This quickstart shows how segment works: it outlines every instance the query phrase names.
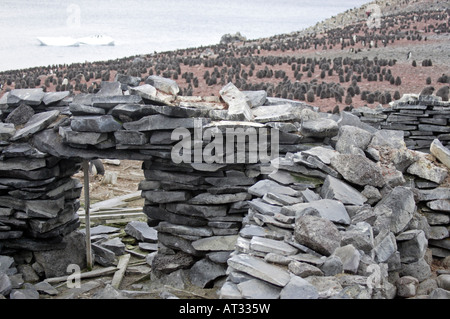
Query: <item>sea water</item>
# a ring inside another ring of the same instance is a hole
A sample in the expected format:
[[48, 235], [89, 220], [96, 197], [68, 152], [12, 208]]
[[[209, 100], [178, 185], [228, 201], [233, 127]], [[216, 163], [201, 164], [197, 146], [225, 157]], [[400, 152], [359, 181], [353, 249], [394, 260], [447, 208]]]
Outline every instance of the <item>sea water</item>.
[[[334, 15], [369, 2], [368, 0], [313, 1], [299, 0], [228, 0], [222, 1], [208, 0], [39, 0], [0, 0], [0, 71], [77, 62], [108, 60], [136, 55], [217, 44], [223, 35], [239, 32], [249, 40], [302, 30]], [[41, 46], [36, 37], [71, 37], [78, 38], [93, 35], [105, 35], [114, 38], [115, 46], [89, 46], [67, 47]]]

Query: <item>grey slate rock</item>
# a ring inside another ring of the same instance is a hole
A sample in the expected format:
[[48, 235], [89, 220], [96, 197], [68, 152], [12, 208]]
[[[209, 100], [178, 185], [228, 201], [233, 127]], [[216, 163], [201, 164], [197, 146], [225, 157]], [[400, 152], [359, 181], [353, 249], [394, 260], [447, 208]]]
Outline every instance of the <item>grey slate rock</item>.
[[76, 103], [70, 103], [69, 106], [69, 110], [74, 116], [91, 115], [105, 115], [106, 113], [105, 109], [100, 108], [98, 107], [94, 107], [89, 105], [85, 105]]
[[267, 99], [267, 92], [264, 90], [261, 90], [257, 91], [243, 91], [244, 95], [246, 96], [250, 103], [250, 105], [253, 109], [255, 107], [264, 105]]
[[11, 123], [15, 125], [22, 125], [27, 123], [35, 113], [34, 109], [26, 104], [22, 103], [12, 111], [9, 114], [5, 119], [5, 123]]
[[437, 139], [434, 139], [430, 146], [430, 152], [442, 163], [450, 169], [450, 150], [446, 147], [444, 147], [442, 143]]
[[364, 151], [372, 140], [372, 134], [363, 129], [356, 127], [344, 125], [339, 128], [338, 139], [336, 145], [336, 151], [337, 151], [343, 154], [349, 153], [351, 154], [355, 154], [354, 148], [360, 149], [360, 150]]
[[374, 163], [365, 157], [360, 155], [340, 154], [331, 159], [331, 165], [348, 181], [355, 184], [363, 186], [368, 185], [376, 187], [382, 187], [386, 184], [383, 176], [382, 176], [380, 168]]
[[189, 275], [191, 283], [201, 288], [205, 288], [210, 286], [213, 281], [221, 277], [225, 276], [226, 272], [226, 266], [215, 263], [206, 258], [205, 258], [196, 262], [191, 268], [189, 272]]
[[8, 97], [7, 101], [9, 105], [17, 105], [22, 102], [32, 106], [35, 106], [40, 105], [44, 97], [45, 93], [44, 93], [42, 88], [37, 88], [39, 89], [16, 89], [12, 90], [8, 96]]
[[247, 99], [244, 93], [241, 92], [234, 84], [230, 82], [221, 89], [219, 93], [222, 98], [228, 105], [228, 116], [229, 120], [236, 121], [252, 121], [254, 117]]
[[431, 161], [422, 156], [421, 155], [420, 159], [407, 168], [407, 172], [411, 174], [415, 175], [433, 182], [440, 184], [444, 181], [448, 174], [447, 169], [434, 165]]
[[121, 84], [117, 82], [110, 82], [102, 81], [100, 90], [92, 97], [107, 96], [115, 96], [122, 95], [122, 93]]
[[55, 104], [63, 100], [70, 95], [70, 91], [63, 91], [59, 92], [46, 92], [42, 101], [45, 105], [49, 106], [50, 105]]
[[397, 234], [404, 230], [412, 218], [414, 213], [416, 209], [413, 192], [408, 188], [399, 186], [394, 188], [391, 192], [384, 196], [382, 200], [377, 203], [376, 208], [380, 208], [385, 207], [392, 211], [390, 218], [390, 230], [395, 234]]
[[14, 135], [11, 139], [11, 141], [16, 141], [25, 138], [29, 138], [34, 134], [48, 127], [52, 123], [56, 120], [60, 113], [57, 109], [52, 111], [49, 111], [40, 113], [33, 115], [23, 128], [16, 131]]
[[146, 84], [150, 84], [151, 85], [157, 89], [171, 95], [177, 95], [179, 92], [179, 88], [177, 83], [173, 80], [155, 75], [150, 75], [145, 81]]
[[401, 262], [406, 263], [415, 262], [424, 257], [426, 250], [428, 246], [428, 242], [424, 232], [421, 230], [409, 230], [400, 234], [396, 237], [398, 250], [400, 252]]
[[321, 270], [325, 276], [334, 276], [343, 272], [343, 264], [339, 256], [334, 255], [330, 255], [332, 256], [327, 257], [323, 263], [320, 267]]
[[278, 287], [264, 281], [256, 279], [251, 279], [237, 284], [237, 288], [239, 291], [241, 296], [245, 299], [279, 299], [281, 289]]
[[336, 121], [329, 119], [318, 119], [314, 120], [303, 121], [301, 127], [300, 132], [303, 136], [308, 137], [324, 138], [325, 137], [332, 137], [337, 135], [339, 131], [339, 127]]
[[2, 123], [4, 122], [0, 123], [0, 141], [7, 141], [14, 135], [16, 131], [15, 126], [13, 123]]
[[344, 204], [355, 205], [361, 206], [367, 201], [366, 197], [353, 187], [340, 180], [328, 175], [323, 184], [320, 193], [321, 197], [325, 199], [334, 199], [340, 201]]
[[205, 125], [211, 121], [209, 119], [201, 118], [197, 119], [191, 118], [172, 118], [159, 114], [146, 116], [137, 121], [124, 123], [123, 126], [126, 130], [141, 131], [169, 130], [179, 128], [193, 129], [195, 126], [196, 120], [199, 120], [201, 125]]
[[109, 110], [120, 104], [138, 104], [143, 103], [142, 99], [140, 96], [136, 95], [115, 95], [111, 96], [93, 96], [92, 99], [92, 106], [96, 108], [101, 108], [107, 110]]
[[308, 215], [300, 216], [296, 221], [294, 235], [296, 241], [303, 245], [307, 246], [321, 254], [328, 256], [332, 254], [336, 248], [340, 246], [341, 236], [336, 226], [330, 221], [324, 218]]
[[307, 203], [294, 204], [294, 205], [282, 207], [281, 213], [286, 215], [295, 216], [300, 216], [305, 213], [305, 210], [311, 208], [317, 211], [320, 216], [333, 222], [349, 225], [351, 220], [344, 205], [340, 202], [335, 200], [325, 199], [320, 199], [322, 200], [317, 200]]
[[314, 286], [304, 279], [294, 275], [292, 275], [288, 283], [282, 290], [280, 293], [280, 299], [319, 299], [319, 294], [317, 290]]
[[100, 245], [109, 250], [113, 252], [116, 256], [120, 256], [125, 254], [125, 245], [121, 240], [121, 239], [117, 237], [112, 239], [111, 239], [101, 243]]
[[144, 222], [134, 221], [130, 221], [125, 228], [125, 232], [129, 235], [135, 238], [140, 241], [151, 243], [153, 243], [157, 242], [158, 238], [157, 237], [157, 231], [153, 228], [148, 226], [148, 224]]
[[80, 116], [72, 118], [70, 126], [73, 131], [86, 132], [106, 133], [110, 132], [114, 132], [120, 130], [122, 126], [113, 116], [109, 115], [104, 115], [102, 116]]
[[239, 254], [232, 257], [228, 260], [228, 265], [233, 268], [240, 271], [248, 274], [254, 277], [268, 282], [276, 286], [283, 287], [287, 285], [290, 280], [290, 275], [285, 269], [266, 263], [262, 259], [248, 255], [243, 254]]
[[260, 197], [262, 197], [266, 194], [270, 192], [270, 193], [294, 196], [298, 195], [298, 192], [289, 187], [288, 187], [281, 185], [274, 181], [268, 180], [262, 180], [251, 186], [248, 190], [249, 194]]
[[7, 296], [8, 296], [12, 289], [13, 289], [11, 281], [6, 273], [2, 272], [0, 272], [0, 295]]

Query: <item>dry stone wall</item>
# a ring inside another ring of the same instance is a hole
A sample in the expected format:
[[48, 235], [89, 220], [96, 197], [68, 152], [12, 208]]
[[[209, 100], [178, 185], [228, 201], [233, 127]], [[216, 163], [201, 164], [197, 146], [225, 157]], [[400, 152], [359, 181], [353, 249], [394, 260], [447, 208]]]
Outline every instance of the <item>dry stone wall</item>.
[[[209, 287], [222, 278], [219, 298], [389, 298], [426, 294], [419, 291], [419, 284], [431, 276], [431, 255], [442, 259], [449, 255], [448, 238], [449, 218], [448, 152], [445, 136], [435, 136], [430, 154], [409, 149], [403, 131], [379, 129], [367, 123], [365, 110], [358, 113], [324, 114], [304, 103], [267, 97], [264, 91], [242, 92], [230, 83], [220, 91], [220, 97], [178, 97], [178, 86], [172, 80], [151, 76], [143, 85], [130, 87], [119, 82], [104, 82], [98, 92], [70, 97], [67, 92], [45, 93], [40, 90], [13, 90], [0, 100], [1, 113], [0, 134], [0, 255], [29, 254], [28, 261], [40, 266], [45, 277], [63, 275], [68, 263], [83, 264], [85, 251], [82, 242], [77, 213], [82, 185], [71, 176], [78, 171], [82, 160], [103, 159], [129, 159], [142, 161], [145, 178], [139, 186], [145, 201], [144, 212], [148, 217], [148, 225], [157, 233], [158, 251], [148, 259], [155, 277], [187, 275], [191, 283], [201, 287]], [[422, 115], [449, 107], [439, 102], [439, 106], [428, 106]], [[95, 246], [95, 255], [105, 254], [108, 249]], [[105, 262], [104, 255], [95, 260]]]

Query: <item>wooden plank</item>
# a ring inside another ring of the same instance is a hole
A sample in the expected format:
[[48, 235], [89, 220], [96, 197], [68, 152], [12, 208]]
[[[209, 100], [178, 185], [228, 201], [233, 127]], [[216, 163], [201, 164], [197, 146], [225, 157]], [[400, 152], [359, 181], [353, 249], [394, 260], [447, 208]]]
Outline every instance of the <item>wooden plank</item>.
[[130, 201], [142, 198], [141, 194], [141, 190], [140, 191], [129, 194], [128, 194], [110, 199], [96, 203], [91, 205], [91, 210], [95, 211], [105, 207], [108, 208], [115, 207], [121, 205], [122, 205], [128, 201]]
[[131, 256], [130, 254], [125, 254], [127, 255], [122, 255], [119, 259], [118, 265], [118, 269], [114, 274], [111, 285], [116, 289], [121, 289], [119, 288], [121, 284]]
[[[80, 279], [93, 278], [111, 274], [117, 271], [119, 269], [118, 268], [114, 266], [110, 266], [110, 267], [103, 268], [90, 271], [82, 273], [80, 273]], [[45, 281], [51, 284], [52, 283], [58, 283], [63, 281], [67, 281], [68, 277], [74, 275], [68, 275], [66, 276], [56, 277], [52, 278], [48, 278], [43, 281]]]

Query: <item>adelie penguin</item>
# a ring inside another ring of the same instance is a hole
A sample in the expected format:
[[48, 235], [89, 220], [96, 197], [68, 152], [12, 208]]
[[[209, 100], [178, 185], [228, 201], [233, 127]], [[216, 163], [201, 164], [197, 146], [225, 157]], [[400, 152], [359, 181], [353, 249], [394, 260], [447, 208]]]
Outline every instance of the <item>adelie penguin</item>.
[[427, 96], [432, 95], [435, 89], [431, 86], [429, 86], [425, 87], [421, 92], [420, 95], [423, 96]]

